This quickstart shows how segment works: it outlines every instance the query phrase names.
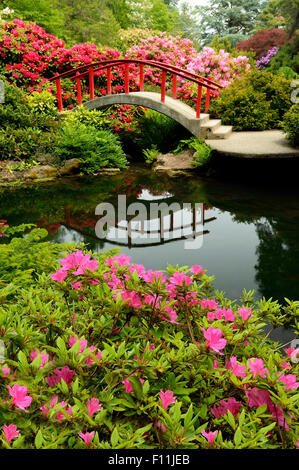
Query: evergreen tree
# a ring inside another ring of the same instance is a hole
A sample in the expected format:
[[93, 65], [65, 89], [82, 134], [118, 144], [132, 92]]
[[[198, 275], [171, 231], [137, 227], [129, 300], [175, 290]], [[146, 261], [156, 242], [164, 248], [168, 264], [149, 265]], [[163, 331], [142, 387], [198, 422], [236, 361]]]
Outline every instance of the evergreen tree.
[[200, 26], [202, 41], [205, 45], [210, 42], [215, 34], [217, 34], [221, 40], [226, 35], [234, 46], [239, 40], [246, 38], [253, 30], [257, 18], [266, 4], [266, 2], [262, 0], [210, 0], [207, 6], [196, 7], [196, 9], [201, 16]]
[[299, 27], [299, 0], [270, 0], [268, 4], [258, 17], [256, 24], [256, 29], [271, 29], [274, 27], [284, 26], [288, 32], [289, 38], [292, 37], [295, 32]]
[[64, 26], [64, 16], [62, 12], [58, 7], [56, 0], [53, 1], [50, 8], [48, 0], [5, 0], [0, 2], [0, 10], [4, 8], [8, 7], [14, 11], [13, 17], [23, 20], [30, 23], [36, 23], [45, 29], [48, 33], [59, 36]]

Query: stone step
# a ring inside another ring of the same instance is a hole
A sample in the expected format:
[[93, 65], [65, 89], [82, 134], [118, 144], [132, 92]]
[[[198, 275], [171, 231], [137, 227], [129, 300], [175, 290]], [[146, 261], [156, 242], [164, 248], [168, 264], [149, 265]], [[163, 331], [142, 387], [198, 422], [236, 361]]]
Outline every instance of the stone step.
[[220, 127], [221, 125], [221, 120], [219, 119], [210, 119], [205, 122], [200, 124], [200, 133], [202, 138], [211, 138], [213, 135], [216, 129]]
[[232, 133], [232, 126], [222, 125], [220, 125], [212, 134], [210, 137], [212, 139], [225, 139], [229, 138]]
[[201, 127], [202, 125], [207, 123], [210, 119], [209, 118], [210, 115], [209, 114], [201, 113], [200, 116], [199, 120], [200, 122]]

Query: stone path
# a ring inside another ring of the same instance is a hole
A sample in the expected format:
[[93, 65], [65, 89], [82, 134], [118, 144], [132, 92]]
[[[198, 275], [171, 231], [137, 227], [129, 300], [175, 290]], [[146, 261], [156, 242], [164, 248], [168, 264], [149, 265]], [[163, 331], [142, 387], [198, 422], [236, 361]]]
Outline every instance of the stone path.
[[273, 158], [290, 158], [299, 157], [299, 148], [295, 148], [289, 145], [286, 140], [285, 135], [281, 130], [269, 130], [265, 131], [233, 132], [228, 139], [219, 140], [213, 139], [206, 139], [205, 142], [217, 151], [221, 155], [242, 158], [272, 159]]

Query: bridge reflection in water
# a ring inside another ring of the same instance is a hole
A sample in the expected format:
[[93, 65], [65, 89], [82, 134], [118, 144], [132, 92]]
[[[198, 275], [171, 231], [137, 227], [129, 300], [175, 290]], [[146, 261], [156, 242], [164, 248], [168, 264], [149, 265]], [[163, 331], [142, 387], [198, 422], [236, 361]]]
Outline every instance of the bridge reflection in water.
[[[100, 233], [96, 229], [96, 223], [94, 223], [95, 229], [94, 234], [91, 234], [89, 226], [88, 236], [93, 238], [102, 240], [119, 247], [138, 248], [153, 247], [176, 241], [185, 239], [187, 243], [195, 240], [197, 243], [185, 245], [186, 248], [192, 249], [200, 248], [203, 236], [209, 234], [209, 230], [204, 229], [204, 226], [210, 222], [216, 220], [216, 217], [205, 218], [205, 207], [203, 203], [180, 203], [169, 193], [165, 193], [159, 196], [154, 196], [147, 190], [143, 190], [141, 195], [138, 198], [138, 204], [144, 208], [144, 216], [140, 216], [138, 221], [136, 215], [129, 215], [127, 210], [124, 217], [119, 212], [117, 203], [113, 205], [115, 216], [108, 219], [104, 229]], [[81, 223], [78, 225], [72, 216], [68, 205], [66, 212], [64, 223], [65, 227], [86, 235]]]

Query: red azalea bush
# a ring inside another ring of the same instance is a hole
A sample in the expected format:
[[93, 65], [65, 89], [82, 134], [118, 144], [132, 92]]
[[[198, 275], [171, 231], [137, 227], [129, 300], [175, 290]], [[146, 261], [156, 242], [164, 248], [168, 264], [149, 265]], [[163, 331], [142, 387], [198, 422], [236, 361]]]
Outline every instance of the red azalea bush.
[[[215, 291], [204, 269], [197, 265], [176, 269], [169, 266], [167, 272], [147, 270], [143, 265], [132, 264], [126, 255], [90, 253], [77, 247], [36, 242], [45, 235], [42, 229], [34, 230], [26, 237], [14, 238], [10, 243], [0, 246], [1, 263], [0, 278], [5, 280], [0, 311], [1, 338], [5, 347], [5, 361], [0, 368], [2, 383], [0, 394], [0, 443], [3, 448], [113, 448], [235, 448], [298, 448], [297, 357], [299, 350], [291, 347], [283, 351], [262, 332], [266, 323], [298, 326], [299, 303], [288, 301], [285, 307], [264, 299], [256, 302], [246, 293], [241, 303], [231, 301]], [[55, 271], [55, 254], [60, 250], [64, 254]], [[34, 270], [20, 271], [19, 264], [36, 266]], [[12, 263], [17, 258], [20, 262], [15, 270]], [[5, 233], [9, 235], [9, 228], [5, 227]]]
[[248, 51], [253, 50], [256, 54], [256, 58], [259, 58], [267, 53], [267, 51], [271, 49], [275, 46], [279, 46], [284, 45], [287, 41], [288, 36], [285, 30], [277, 28], [274, 28], [270, 30], [266, 29], [260, 30], [250, 38], [247, 40], [240, 41], [235, 47], [239, 50], [243, 50]]

